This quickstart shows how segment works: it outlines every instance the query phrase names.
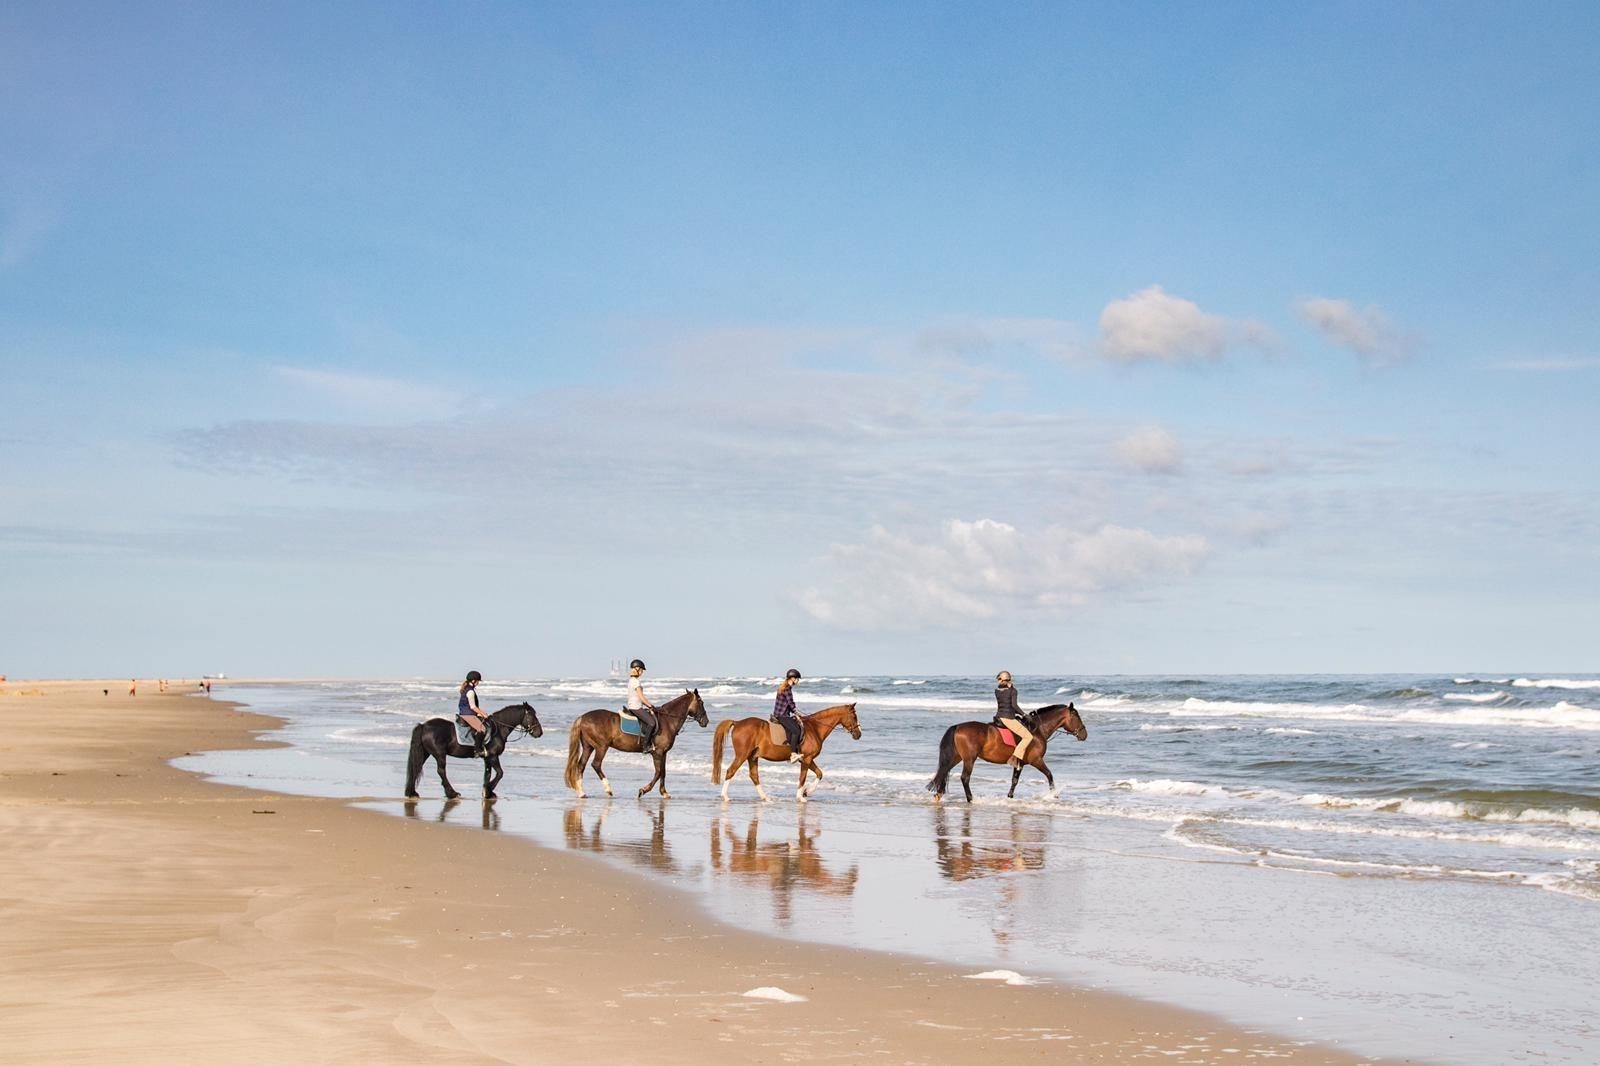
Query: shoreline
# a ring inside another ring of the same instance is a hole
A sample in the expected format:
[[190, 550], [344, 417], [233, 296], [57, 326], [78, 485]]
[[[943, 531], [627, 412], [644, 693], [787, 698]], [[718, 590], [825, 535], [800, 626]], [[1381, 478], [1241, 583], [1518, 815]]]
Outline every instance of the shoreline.
[[[64, 753], [38, 754], [51, 730], [32, 730], [26, 767], [0, 774], [0, 824], [17, 844], [1, 893], [11, 920], [0, 934], [0, 949], [14, 964], [0, 979], [0, 1035], [20, 1061], [167, 1057], [176, 1051], [268, 1062], [313, 1046], [333, 1060], [426, 1053], [431, 1061], [541, 1061], [548, 1041], [577, 1062], [614, 1058], [643, 1033], [662, 1062], [722, 1061], [764, 1052], [829, 1061], [967, 1062], [1002, 1039], [1012, 1055], [1088, 1062], [1281, 1060], [1310, 1063], [1370, 1062], [1336, 1049], [1269, 1036], [1197, 1012], [1056, 982], [1020, 987], [969, 979], [953, 967], [902, 955], [802, 943], [736, 928], [685, 901], [676, 887], [655, 896], [646, 877], [585, 854], [559, 851], [491, 832], [438, 832], [435, 826], [356, 807], [351, 801], [302, 797], [208, 782], [169, 763], [189, 751], [281, 747], [259, 735], [282, 720], [188, 694], [100, 695], [109, 682], [9, 682], [0, 687], [0, 705], [15, 712], [36, 703], [9, 698], [16, 689], [42, 689], [53, 709], [71, 714], [115, 710], [115, 732], [86, 732]], [[749, 990], [775, 986], [808, 999], [803, 1005], [744, 998]]]

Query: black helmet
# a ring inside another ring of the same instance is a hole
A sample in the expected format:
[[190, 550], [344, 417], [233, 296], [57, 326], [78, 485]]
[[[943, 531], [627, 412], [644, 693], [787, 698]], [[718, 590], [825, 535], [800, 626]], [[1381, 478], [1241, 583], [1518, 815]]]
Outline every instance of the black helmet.
[[802, 677], [801, 673], [795, 668], [790, 668], [787, 672], [785, 676], [786, 679], [795, 680], [800, 680]]
[[645, 664], [641, 659], [635, 658], [630, 662], [629, 668], [643, 670], [647, 669]]
[[466, 676], [466, 681], [471, 682], [482, 682], [482, 675], [476, 670], [471, 670]]

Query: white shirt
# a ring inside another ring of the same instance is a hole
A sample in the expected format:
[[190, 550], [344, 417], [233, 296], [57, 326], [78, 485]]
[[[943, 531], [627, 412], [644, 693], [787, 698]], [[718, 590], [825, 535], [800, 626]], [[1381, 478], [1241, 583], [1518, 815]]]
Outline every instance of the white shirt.
[[641, 678], [637, 676], [630, 676], [627, 683], [628, 692], [627, 696], [626, 709], [631, 710], [643, 709], [644, 704]]

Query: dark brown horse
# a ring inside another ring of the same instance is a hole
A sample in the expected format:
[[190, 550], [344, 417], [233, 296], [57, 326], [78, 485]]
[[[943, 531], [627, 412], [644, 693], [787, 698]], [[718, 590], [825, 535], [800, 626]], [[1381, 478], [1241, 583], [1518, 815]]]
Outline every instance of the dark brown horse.
[[[747, 765], [749, 775], [762, 800], [770, 800], [761, 785], [757, 761], [789, 761], [792, 750], [786, 742], [774, 742], [771, 735], [773, 725], [765, 718], [752, 717], [739, 720], [722, 720], [714, 732], [712, 782], [723, 784], [722, 799], [729, 800], [728, 787], [741, 761]], [[796, 800], [805, 800], [824, 776], [814, 761], [830, 732], [841, 724], [855, 739], [860, 740], [861, 731], [856, 714], [856, 705], [852, 703], [830, 707], [801, 717], [802, 727], [800, 774]], [[733, 757], [724, 776], [722, 765], [724, 742], [731, 730], [733, 737]], [[807, 773], [814, 773], [818, 781], [806, 788]]]
[[[953, 724], [944, 734], [940, 744], [938, 769], [926, 788], [942, 799], [946, 789], [948, 774], [958, 761], [963, 766], [961, 781], [968, 803], [972, 798], [970, 779], [975, 761], [979, 759], [992, 763], [1005, 763], [1012, 757], [1014, 745], [1005, 743], [998, 727], [978, 720]], [[1045, 706], [1032, 714], [1034, 739], [1025, 750], [1023, 765], [1035, 767], [1045, 776], [1052, 796], [1054, 792], [1053, 776], [1044, 761], [1048, 739], [1058, 728], [1070, 733], [1080, 741], [1086, 740], [1088, 733], [1075, 707], [1070, 704]], [[1013, 798], [1022, 767], [1013, 770], [1008, 798]]]
[[[417, 784], [423, 767], [429, 756], [435, 760], [439, 777], [447, 798], [453, 799], [459, 796], [446, 777], [446, 756], [458, 758], [475, 758], [473, 746], [457, 743], [455, 725], [450, 719], [434, 718], [415, 726], [411, 736], [405, 791], [407, 799], [418, 799]], [[525, 703], [505, 707], [484, 717], [488, 736], [484, 746], [484, 798], [494, 799], [496, 786], [504, 775], [499, 760], [514, 731], [519, 729], [535, 738], [542, 736], [542, 727], [532, 706]]]
[[[595, 709], [580, 715], [573, 723], [569, 732], [569, 751], [564, 782], [581, 797], [585, 795], [581, 778], [591, 757], [593, 770], [600, 779], [608, 796], [614, 794], [602, 767], [603, 761], [610, 748], [633, 753], [643, 751], [640, 737], [622, 732], [622, 718], [615, 710]], [[660, 782], [660, 796], [670, 799], [665, 778], [666, 757], [679, 733], [691, 718], [704, 728], [709, 723], [698, 689], [693, 689], [657, 707], [658, 727], [650, 753], [654, 762], [654, 776], [637, 794], [642, 797]]]

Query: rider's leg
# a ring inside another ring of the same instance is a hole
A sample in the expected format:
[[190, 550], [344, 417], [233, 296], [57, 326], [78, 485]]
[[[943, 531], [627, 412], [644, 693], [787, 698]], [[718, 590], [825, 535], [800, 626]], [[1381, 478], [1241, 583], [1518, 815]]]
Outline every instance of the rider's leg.
[[1018, 720], [1011, 718], [1001, 718], [1002, 723], [1019, 738], [1008, 764], [1012, 769], [1019, 769], [1023, 764], [1023, 756], [1026, 748], [1033, 739], [1030, 732]]
[[803, 726], [796, 717], [784, 716], [783, 723], [791, 750], [790, 763], [800, 762], [803, 757], [800, 751], [803, 740]]
[[469, 726], [473, 729], [474, 749], [474, 757], [486, 758], [486, 746], [488, 738], [486, 723], [481, 717], [473, 717], [467, 719]]
[[648, 752], [653, 745], [657, 729], [657, 719], [655, 713], [646, 707], [631, 711], [638, 720], [641, 728], [641, 751]]

